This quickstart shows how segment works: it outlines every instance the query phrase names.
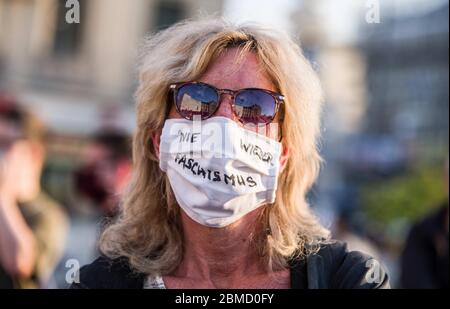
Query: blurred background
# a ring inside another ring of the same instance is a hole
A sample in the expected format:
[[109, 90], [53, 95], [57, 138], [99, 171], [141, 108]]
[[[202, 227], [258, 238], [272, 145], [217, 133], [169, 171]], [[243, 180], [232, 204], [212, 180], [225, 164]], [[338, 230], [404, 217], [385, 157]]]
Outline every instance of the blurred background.
[[[136, 66], [137, 50], [145, 36], [186, 18], [214, 14], [236, 22], [257, 21], [288, 31], [301, 46], [321, 77], [326, 94], [321, 151], [326, 162], [320, 177], [309, 198], [321, 221], [332, 230], [335, 238], [346, 240], [351, 248], [369, 252], [380, 259], [389, 269], [393, 287], [448, 287], [448, 186], [449, 82], [448, 63], [449, 41], [449, 3], [445, 0], [378, 1], [360, 0], [104, 0], [79, 0], [80, 23], [67, 24], [65, 0], [0, 0], [0, 113], [6, 116], [0, 118], [0, 161], [15, 140], [15, 134], [25, 134], [30, 114], [40, 121], [45, 137], [40, 142], [45, 148], [44, 164], [37, 179], [47, 199], [43, 205], [54, 204], [53, 220], [36, 219], [36, 211], [23, 216], [31, 231], [45, 230], [51, 223], [38, 225], [32, 222], [58, 222], [49, 234], [61, 236], [41, 240], [50, 257], [41, 277], [33, 279], [36, 287], [62, 288], [67, 286], [66, 275], [73, 260], [83, 266], [97, 256], [96, 241], [102, 226], [115, 212], [115, 194], [126, 184], [130, 168], [129, 140], [134, 128], [133, 92], [137, 84]], [[14, 269], [4, 265], [0, 277], [13, 277]], [[59, 245], [46, 246], [51, 240]]]

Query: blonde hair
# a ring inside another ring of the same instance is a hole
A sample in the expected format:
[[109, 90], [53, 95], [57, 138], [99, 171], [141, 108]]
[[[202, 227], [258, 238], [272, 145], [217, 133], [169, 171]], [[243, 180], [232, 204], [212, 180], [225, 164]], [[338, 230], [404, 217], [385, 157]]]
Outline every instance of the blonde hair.
[[320, 132], [320, 119], [322, 99], [321, 87], [317, 76], [297, 45], [285, 34], [257, 25], [236, 26], [221, 19], [206, 19], [179, 23], [149, 38], [144, 45], [138, 89], [136, 93], [137, 115], [137, 129], [133, 141], [133, 175], [128, 191], [124, 194], [120, 216], [104, 230], [100, 240], [100, 251], [110, 258], [126, 257], [134, 271], [151, 274], [170, 274], [182, 260], [183, 250], [183, 234], [180, 217], [180, 211], [166, 176], [159, 168], [158, 157], [154, 150], [151, 136], [161, 130], [170, 108], [168, 96], [170, 83], [198, 79], [206, 70], [209, 64], [222, 54], [227, 48], [239, 46], [244, 50], [250, 50], [256, 54], [263, 68], [281, 93], [285, 96], [284, 117], [282, 124], [283, 144], [289, 148], [289, 157], [286, 167], [280, 175], [276, 201], [273, 205], [264, 208], [261, 220], [261, 228], [255, 240], [255, 245], [267, 263], [269, 270], [285, 268], [291, 258], [304, 256], [312, 251], [320, 241], [328, 238], [328, 231], [319, 224], [310, 209], [305, 197], [318, 175], [321, 160], [317, 145]]

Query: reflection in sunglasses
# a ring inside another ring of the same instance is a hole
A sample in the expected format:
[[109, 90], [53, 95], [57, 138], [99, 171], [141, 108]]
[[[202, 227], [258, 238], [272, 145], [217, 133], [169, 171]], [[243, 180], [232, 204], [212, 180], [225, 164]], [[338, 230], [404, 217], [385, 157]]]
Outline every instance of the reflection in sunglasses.
[[180, 105], [180, 111], [195, 112], [209, 113], [214, 111], [214, 107], [218, 104], [212, 104], [209, 102], [202, 102], [197, 100], [193, 98], [188, 94], [184, 94]]

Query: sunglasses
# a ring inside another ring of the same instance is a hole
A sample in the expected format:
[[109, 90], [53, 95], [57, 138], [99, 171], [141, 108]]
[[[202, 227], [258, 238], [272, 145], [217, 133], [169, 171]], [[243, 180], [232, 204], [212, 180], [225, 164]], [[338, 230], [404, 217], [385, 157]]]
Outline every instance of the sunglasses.
[[221, 102], [221, 97], [224, 93], [230, 95], [232, 99], [232, 110], [241, 123], [268, 124], [272, 122], [276, 115], [281, 104], [284, 103], [284, 96], [280, 94], [265, 89], [253, 88], [247, 88], [234, 91], [229, 89], [219, 89], [211, 85], [200, 82], [185, 82], [172, 84], [169, 86], [173, 93], [173, 101], [177, 111], [184, 119], [193, 120], [194, 116], [200, 116], [202, 120], [209, 119], [218, 109]]

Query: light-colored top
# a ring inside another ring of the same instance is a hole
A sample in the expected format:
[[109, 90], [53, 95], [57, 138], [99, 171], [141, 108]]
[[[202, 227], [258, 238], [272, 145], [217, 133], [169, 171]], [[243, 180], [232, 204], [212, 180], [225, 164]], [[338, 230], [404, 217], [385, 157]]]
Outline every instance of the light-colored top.
[[146, 289], [166, 289], [162, 276], [158, 275], [154, 276], [150, 275], [145, 280], [143, 288]]

